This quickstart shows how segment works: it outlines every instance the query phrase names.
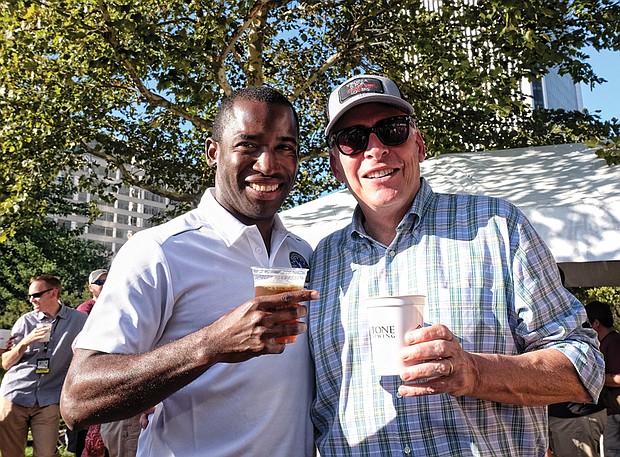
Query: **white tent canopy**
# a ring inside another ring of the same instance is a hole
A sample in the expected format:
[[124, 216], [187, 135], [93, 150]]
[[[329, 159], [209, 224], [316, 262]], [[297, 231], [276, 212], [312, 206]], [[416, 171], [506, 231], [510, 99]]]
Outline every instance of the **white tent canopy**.
[[[620, 166], [608, 167], [603, 159], [598, 158], [592, 149], [580, 144], [574, 144], [473, 153], [448, 154], [426, 160], [421, 164], [422, 174], [436, 192], [481, 194], [504, 198], [518, 206], [522, 210], [545, 241], [565, 273], [567, 286], [620, 286]], [[279, 214], [288, 228], [314, 245], [327, 234], [348, 224], [356, 202], [347, 190], [336, 192], [283, 212]]]

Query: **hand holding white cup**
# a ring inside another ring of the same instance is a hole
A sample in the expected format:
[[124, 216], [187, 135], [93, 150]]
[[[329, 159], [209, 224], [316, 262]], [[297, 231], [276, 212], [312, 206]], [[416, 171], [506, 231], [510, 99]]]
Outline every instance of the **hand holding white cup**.
[[48, 342], [50, 341], [52, 325], [51, 323], [37, 323], [36, 325], [36, 329], [43, 328], [46, 330], [43, 338], [38, 341], [40, 342]]
[[408, 296], [394, 296], [370, 298], [365, 301], [367, 312], [371, 343], [372, 357], [376, 372], [381, 376], [392, 375], [398, 375], [401, 371], [406, 366], [400, 356], [400, 350], [406, 347], [405, 338], [406, 333], [424, 326], [424, 317], [425, 295], [410, 295]]

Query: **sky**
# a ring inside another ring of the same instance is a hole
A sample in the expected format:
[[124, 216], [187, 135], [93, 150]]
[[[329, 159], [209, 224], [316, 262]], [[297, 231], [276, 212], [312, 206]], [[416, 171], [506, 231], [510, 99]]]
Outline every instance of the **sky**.
[[620, 52], [607, 51], [597, 52], [594, 49], [585, 52], [590, 55], [589, 62], [597, 75], [607, 80], [607, 82], [597, 86], [591, 91], [588, 86], [582, 84], [582, 94], [584, 107], [592, 114], [596, 110], [601, 110], [599, 114], [602, 121], [609, 120], [614, 117], [620, 120]]

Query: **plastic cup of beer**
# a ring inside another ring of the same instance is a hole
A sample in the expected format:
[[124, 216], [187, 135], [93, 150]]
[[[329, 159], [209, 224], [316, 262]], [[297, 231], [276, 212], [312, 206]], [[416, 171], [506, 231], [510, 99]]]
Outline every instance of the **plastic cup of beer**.
[[[277, 268], [251, 267], [254, 280], [255, 292], [255, 296], [271, 295], [290, 291], [303, 290], [308, 269], [302, 268]], [[277, 343], [291, 343], [296, 341], [296, 335], [292, 335], [284, 337], [274, 338]], [[287, 320], [280, 323], [292, 323], [297, 322], [296, 320]]]
[[51, 323], [37, 323], [36, 326], [37, 328], [42, 327], [46, 328], [47, 330], [45, 337], [45, 338], [40, 341], [41, 342], [49, 342], [50, 340], [52, 325]]
[[405, 334], [409, 331], [422, 327], [424, 323], [424, 317], [425, 295], [409, 295], [407, 296], [391, 296], [370, 298], [365, 301], [367, 312], [373, 364], [377, 373], [382, 376], [387, 375], [398, 375], [402, 369], [406, 366], [399, 355], [401, 349], [405, 347]]
[[7, 348], [9, 340], [11, 336], [11, 330], [5, 329], [0, 329], [0, 350], [4, 350]]

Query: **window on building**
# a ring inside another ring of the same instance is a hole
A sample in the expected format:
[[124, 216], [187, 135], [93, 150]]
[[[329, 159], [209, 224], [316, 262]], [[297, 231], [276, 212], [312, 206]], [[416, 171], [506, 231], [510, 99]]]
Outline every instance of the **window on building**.
[[96, 225], [92, 225], [87, 228], [87, 233], [91, 234], [100, 235], [105, 235], [105, 228], [101, 226]]
[[102, 212], [101, 216], [98, 219], [102, 221], [114, 222], [114, 214], [110, 212]]
[[162, 209], [154, 206], [149, 205], [145, 205], [144, 204], [142, 213], [149, 215], [158, 215], [164, 212]]
[[70, 220], [62, 219], [58, 219], [57, 223], [61, 226], [65, 228], [70, 229], [72, 228], [72, 223]]
[[542, 109], [545, 107], [544, 102], [544, 96], [542, 82], [541, 80], [536, 80], [531, 83], [532, 90], [533, 104], [533, 109]]

